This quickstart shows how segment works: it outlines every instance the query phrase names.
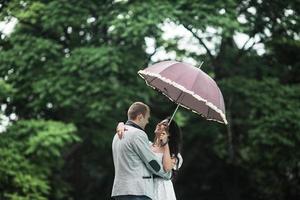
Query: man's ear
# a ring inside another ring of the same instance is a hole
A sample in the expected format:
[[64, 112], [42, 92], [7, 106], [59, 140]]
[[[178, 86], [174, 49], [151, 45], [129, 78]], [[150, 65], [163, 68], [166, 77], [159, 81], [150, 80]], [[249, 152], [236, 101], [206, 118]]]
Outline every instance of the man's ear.
[[140, 121], [143, 117], [142, 113], [141, 115], [140, 113], [137, 117], [138, 120]]

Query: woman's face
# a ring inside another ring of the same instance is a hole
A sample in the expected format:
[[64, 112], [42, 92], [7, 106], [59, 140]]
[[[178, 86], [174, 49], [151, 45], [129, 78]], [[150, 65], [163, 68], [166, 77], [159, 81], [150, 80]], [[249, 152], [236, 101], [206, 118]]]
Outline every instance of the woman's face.
[[158, 135], [164, 132], [162, 131], [167, 131], [168, 125], [168, 120], [166, 119], [162, 121], [157, 124], [156, 127], [155, 132], [156, 136], [160, 136]]

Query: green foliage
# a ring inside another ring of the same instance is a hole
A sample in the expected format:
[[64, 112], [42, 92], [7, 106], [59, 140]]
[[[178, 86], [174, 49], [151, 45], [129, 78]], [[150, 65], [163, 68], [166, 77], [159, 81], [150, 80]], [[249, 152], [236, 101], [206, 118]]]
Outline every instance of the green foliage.
[[75, 142], [79, 142], [80, 141], [79, 137], [75, 135], [76, 128], [70, 124], [64, 124], [59, 122], [38, 120], [21, 120], [8, 128], [6, 132], [1, 134], [0, 147], [0, 189], [3, 191], [2, 198], [11, 199], [20, 199], [24, 200], [39, 199], [43, 200], [52, 197], [56, 199], [60, 199], [64, 197], [64, 193], [68, 188], [62, 183], [54, 178], [49, 179], [61, 170], [64, 162], [63, 157], [63, 153], [66, 153], [66, 147]]
[[10, 87], [12, 86], [6, 83], [5, 82], [4, 80], [0, 79], [0, 102], [3, 102], [1, 103], [5, 102], [7, 97], [11, 96], [14, 91], [12, 87]]
[[[265, 185], [259, 189], [259, 195], [264, 199], [276, 198], [281, 199], [285, 198], [285, 192], [288, 190], [291, 196], [296, 195], [299, 188], [297, 181], [297, 176], [298, 161], [300, 157], [297, 149], [300, 142], [300, 109], [299, 95], [300, 93], [300, 85], [289, 86], [280, 84], [277, 79], [265, 79], [260, 81], [236, 77], [222, 82], [223, 90], [227, 96], [229, 104], [227, 104], [229, 110], [235, 110], [231, 117], [231, 125], [236, 132], [235, 136], [238, 141], [236, 149], [238, 165], [244, 168], [251, 174], [249, 183], [253, 189], [258, 185]], [[242, 87], [237, 87], [237, 85], [242, 85]]]
[[[231, 0], [217, 1], [203, 1], [200, 3], [197, 1], [188, 1], [182, 0], [184, 1], [178, 1], [174, 2], [174, 6], [178, 9], [174, 13], [177, 18], [184, 21], [188, 24], [194, 25], [200, 29], [205, 28], [208, 26], [220, 27], [221, 26], [225, 28], [230, 28], [233, 30], [239, 26], [235, 19], [236, 12], [233, 8], [238, 5], [237, 2]], [[226, 11], [220, 15], [222, 16], [221, 18], [219, 13], [222, 8]], [[183, 12], [190, 10], [187, 14]]]
[[[70, 181], [73, 188], [71, 195], [81, 198], [89, 199], [95, 196], [94, 191], [103, 188], [103, 197], [108, 198], [111, 188], [111, 181], [113, 172], [110, 147], [113, 132], [117, 120], [122, 121], [126, 120], [126, 109], [133, 100], [146, 101], [155, 93], [150, 89], [146, 90], [143, 82], [137, 75], [137, 71], [149, 63], [148, 56], [145, 50], [145, 37], [158, 37], [162, 34], [157, 24], [162, 23], [166, 16], [170, 7], [168, 3], [160, 5], [158, 1], [150, 1], [146, 3], [137, 2], [109, 1], [94, 1], [12, 1], [3, 7], [3, 19], [7, 17], [14, 17], [18, 19], [18, 23], [13, 33], [4, 39], [0, 56], [0, 77], [7, 77], [7, 81], [16, 91], [10, 102], [7, 102], [6, 114], [16, 113], [20, 119], [34, 119], [38, 118], [54, 120], [75, 124], [78, 129], [78, 133], [84, 141], [82, 144], [73, 146], [69, 158], [64, 166], [64, 173], [56, 176], [52, 175], [48, 178], [71, 180], [78, 179], [78, 182]], [[41, 147], [53, 147], [48, 153], [50, 158], [40, 157], [41, 163], [47, 159], [62, 156], [50, 139], [36, 145], [36, 141], [45, 137], [42, 135], [38, 138], [31, 140], [32, 146], [25, 152], [29, 153]], [[42, 155], [48, 154], [42, 150]]]
[[[133, 101], [143, 101], [151, 105], [153, 122], [146, 130], [151, 134], [156, 122], [175, 111], [175, 104], [145, 85], [143, 80], [138, 77], [137, 71], [147, 66], [151, 61], [151, 55], [146, 53], [145, 37], [154, 38], [156, 48], [164, 47], [168, 51], [175, 51], [178, 60], [188, 57], [205, 63], [202, 69], [216, 79], [225, 98], [227, 116], [230, 122], [228, 127], [208, 121], [182, 108], [175, 118], [181, 126], [184, 134], [183, 149], [184, 164], [175, 185], [178, 199], [229, 199], [299, 199], [299, 129], [299, 23], [299, 4], [295, 1], [217, 0], [136, 1], [84, 0], [54, 1], [36, 0], [12, 0], [0, 2], [0, 19], [8, 21], [15, 18], [18, 22], [12, 34], [0, 37], [0, 102], [6, 106], [5, 115], [16, 114], [18, 118], [0, 137], [0, 190], [4, 192], [0, 198], [13, 199], [109, 199], [113, 178], [113, 165], [111, 155], [111, 142], [117, 121], [126, 121], [126, 109]], [[204, 55], [187, 49], [177, 49], [181, 37], [166, 41], [162, 36], [162, 23], [168, 21], [184, 26], [199, 43], [199, 48], [207, 50]], [[237, 32], [258, 38], [266, 50], [263, 55], [257, 53], [250, 41], [240, 49], [233, 39]]]

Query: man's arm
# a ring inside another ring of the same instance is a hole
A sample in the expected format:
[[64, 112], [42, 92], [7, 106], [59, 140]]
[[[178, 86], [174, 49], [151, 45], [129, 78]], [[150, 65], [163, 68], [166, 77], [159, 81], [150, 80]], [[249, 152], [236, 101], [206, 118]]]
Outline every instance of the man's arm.
[[162, 166], [162, 164], [158, 159], [156, 155], [152, 152], [149, 146], [149, 141], [146, 135], [140, 134], [139, 134], [134, 138], [134, 142], [132, 143], [134, 151], [139, 155], [142, 160], [146, 165], [146, 166], [152, 173], [157, 175], [163, 178], [167, 179], [171, 179], [172, 173], [171, 171], [167, 172], [165, 172]]

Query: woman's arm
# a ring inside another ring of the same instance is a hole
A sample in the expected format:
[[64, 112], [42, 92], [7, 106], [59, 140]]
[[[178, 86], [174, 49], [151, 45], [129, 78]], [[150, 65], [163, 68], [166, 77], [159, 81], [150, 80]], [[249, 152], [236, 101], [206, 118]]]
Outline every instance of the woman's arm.
[[163, 167], [165, 172], [168, 172], [172, 170], [174, 166], [174, 162], [171, 157], [170, 154], [169, 146], [168, 143], [167, 144], [163, 146]]
[[160, 139], [163, 151], [163, 159], [162, 159], [164, 171], [166, 172], [171, 171], [174, 166], [174, 162], [171, 157], [170, 155], [170, 151], [168, 143], [168, 135], [165, 130], [161, 134], [159, 139]]

